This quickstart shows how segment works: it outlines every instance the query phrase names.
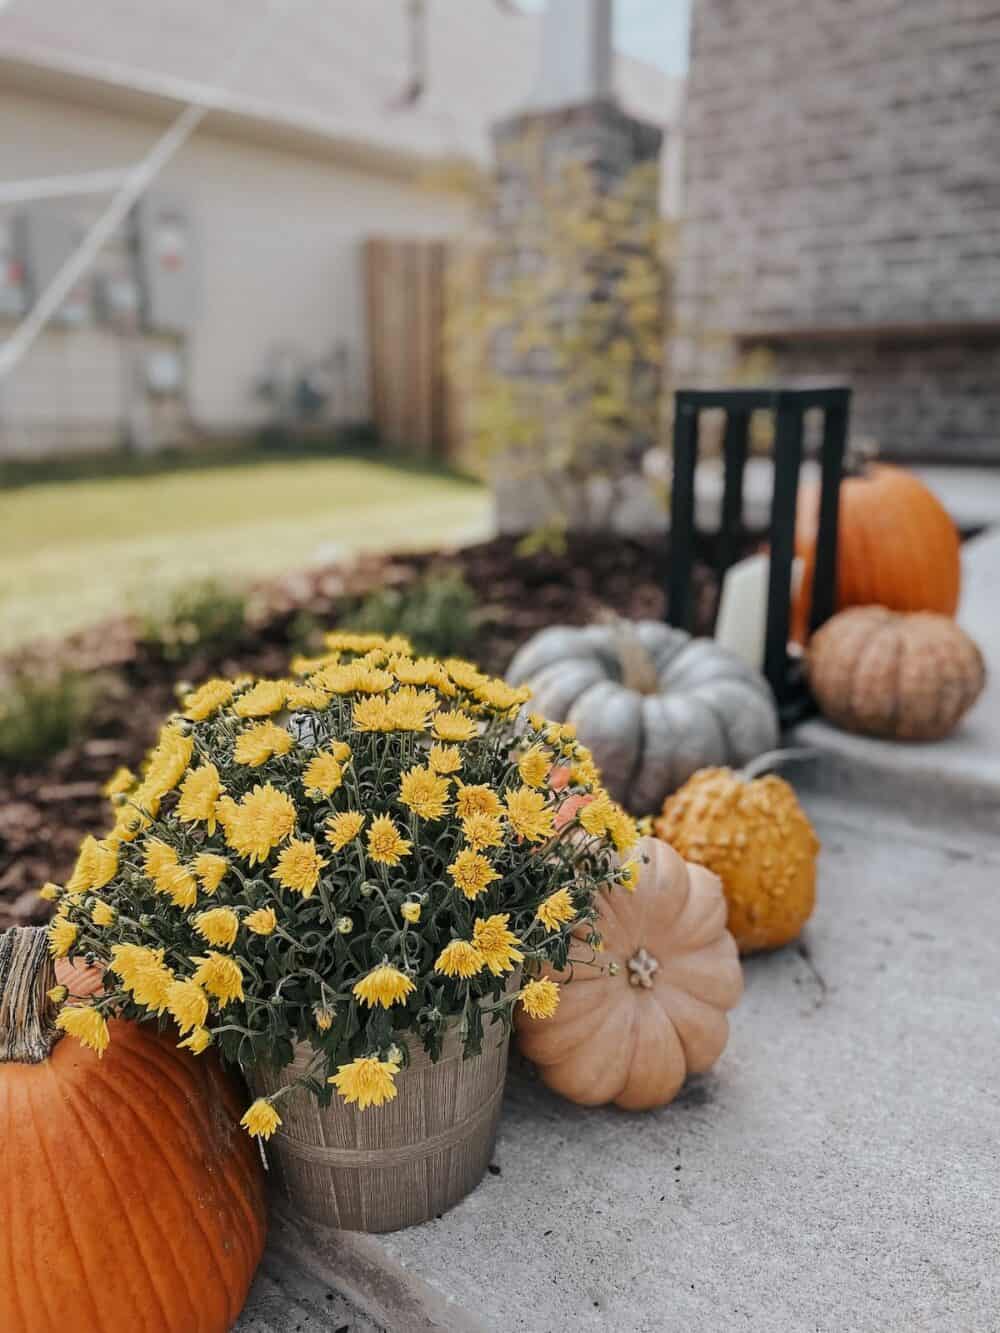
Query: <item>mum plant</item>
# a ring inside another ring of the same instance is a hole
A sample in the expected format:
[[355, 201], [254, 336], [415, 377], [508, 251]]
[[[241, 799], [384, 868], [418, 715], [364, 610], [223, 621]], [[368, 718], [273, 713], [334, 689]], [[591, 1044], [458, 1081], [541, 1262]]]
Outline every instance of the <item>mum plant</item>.
[[52, 952], [104, 968], [103, 990], [84, 1001], [70, 996], [56, 1024], [100, 1054], [109, 1043], [108, 1014], [177, 1026], [180, 1045], [199, 1055], [211, 1047], [242, 1069], [287, 1067], [297, 1041], [314, 1052], [304, 1075], [250, 1105], [242, 1124], [265, 1139], [281, 1124], [280, 1099], [302, 1083], [326, 1106], [334, 1093], [361, 1109], [390, 1101], [415, 1041], [437, 1058], [448, 1026], [459, 1023], [466, 1057], [480, 1052], [485, 1020], [509, 1027], [515, 1003], [535, 1018], [553, 1014], [560, 998], [557, 983], [538, 975], [544, 962], [565, 967], [571, 933], [593, 922], [597, 889], [635, 880], [635, 865], [622, 858], [637, 840], [634, 822], [602, 792], [591, 757], [568, 727], [520, 717], [528, 692], [482, 674], [468, 662], [415, 657], [405, 639], [340, 633], [327, 636], [325, 655], [294, 661], [289, 679], [212, 679], [184, 697], [180, 713], [168, 720], [140, 778], [122, 771], [108, 784], [118, 815], [107, 837], [86, 839], [66, 888], [46, 887], [59, 906], [49, 931]]

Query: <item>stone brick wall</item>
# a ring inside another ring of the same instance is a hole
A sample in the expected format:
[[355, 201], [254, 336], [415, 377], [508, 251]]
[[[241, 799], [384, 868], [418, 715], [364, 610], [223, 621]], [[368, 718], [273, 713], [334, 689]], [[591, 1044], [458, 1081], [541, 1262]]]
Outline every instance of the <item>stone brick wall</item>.
[[[695, 0], [686, 130], [685, 220], [677, 284], [675, 379], [704, 382], [725, 373], [743, 350], [761, 342], [776, 354], [776, 377], [848, 377], [855, 383], [857, 424], [889, 453], [1000, 456], [1000, 7], [995, 0]], [[743, 334], [735, 344], [718, 335]]]

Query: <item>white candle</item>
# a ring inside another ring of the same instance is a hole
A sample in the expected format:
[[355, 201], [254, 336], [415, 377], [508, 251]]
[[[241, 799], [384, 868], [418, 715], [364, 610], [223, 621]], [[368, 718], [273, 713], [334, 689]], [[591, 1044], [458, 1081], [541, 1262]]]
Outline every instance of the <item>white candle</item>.
[[[751, 556], [731, 566], [723, 580], [714, 638], [719, 643], [759, 671], [764, 664], [770, 558], [765, 554]], [[802, 573], [802, 560], [797, 558], [793, 563], [790, 593], [798, 588]]]

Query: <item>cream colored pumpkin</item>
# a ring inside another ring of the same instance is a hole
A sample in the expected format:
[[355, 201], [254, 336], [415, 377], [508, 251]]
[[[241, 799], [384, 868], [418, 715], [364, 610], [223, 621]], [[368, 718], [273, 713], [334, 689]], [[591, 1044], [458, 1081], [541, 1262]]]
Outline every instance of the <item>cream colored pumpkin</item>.
[[620, 887], [600, 896], [597, 926], [604, 948], [596, 957], [579, 929], [570, 951], [571, 968], [547, 974], [563, 983], [559, 1007], [552, 1019], [534, 1020], [518, 1010], [516, 1021], [520, 1050], [537, 1066], [542, 1080], [553, 1090], [581, 1105], [613, 1104], [632, 1111], [663, 1106], [675, 1097], [689, 1074], [707, 1071], [720, 1056], [728, 1039], [727, 1011], [737, 1003], [744, 987], [736, 945], [726, 929], [726, 904], [718, 877], [702, 867], [687, 864], [672, 848], [654, 838], [643, 838], [637, 852], [644, 864], [633, 894]]

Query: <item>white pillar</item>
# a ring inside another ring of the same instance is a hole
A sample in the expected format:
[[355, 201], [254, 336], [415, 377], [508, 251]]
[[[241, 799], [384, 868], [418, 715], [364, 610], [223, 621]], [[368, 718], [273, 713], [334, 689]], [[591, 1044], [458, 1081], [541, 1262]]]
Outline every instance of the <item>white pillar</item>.
[[613, 97], [613, 51], [612, 34], [613, 0], [548, 0], [543, 22], [540, 69], [533, 101], [534, 107], [547, 109], [584, 103]]

